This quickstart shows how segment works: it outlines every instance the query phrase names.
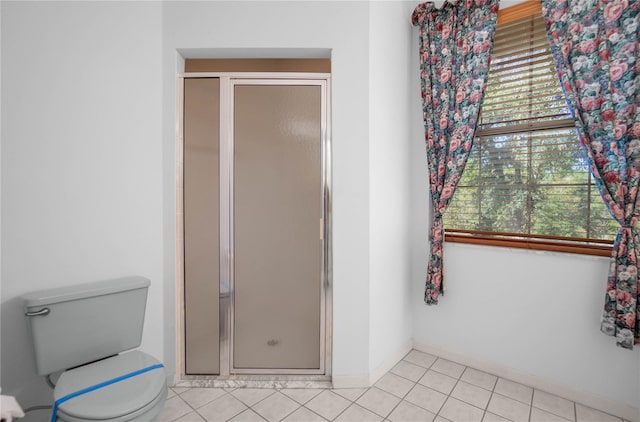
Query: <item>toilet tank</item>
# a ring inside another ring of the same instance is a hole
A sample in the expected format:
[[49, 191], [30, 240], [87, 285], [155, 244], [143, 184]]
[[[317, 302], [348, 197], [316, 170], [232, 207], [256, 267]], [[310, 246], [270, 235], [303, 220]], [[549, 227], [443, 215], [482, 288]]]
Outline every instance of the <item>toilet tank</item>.
[[148, 286], [149, 280], [142, 277], [127, 277], [66, 287], [43, 290], [27, 294], [22, 297], [35, 352], [36, 370], [39, 375], [44, 375], [89, 363], [139, 346], [141, 342]]

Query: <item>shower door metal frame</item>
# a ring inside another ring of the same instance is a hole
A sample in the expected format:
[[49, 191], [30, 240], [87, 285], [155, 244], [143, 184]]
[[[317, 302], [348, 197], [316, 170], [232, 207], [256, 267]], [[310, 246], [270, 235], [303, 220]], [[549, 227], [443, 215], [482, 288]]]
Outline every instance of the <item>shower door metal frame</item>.
[[[331, 232], [332, 226], [331, 201], [331, 125], [330, 74], [320, 73], [220, 73], [200, 72], [179, 74], [178, 80], [177, 177], [177, 274], [179, 310], [178, 358], [179, 379], [203, 378], [186, 374], [184, 331], [185, 327], [184, 313], [184, 216], [182, 207], [183, 195], [182, 187], [184, 99], [184, 78], [218, 78], [220, 82], [220, 126], [219, 130], [220, 148], [219, 176], [220, 232], [220, 291], [219, 295], [220, 317], [219, 337], [220, 347], [220, 374], [207, 376], [212, 379], [221, 379], [252, 375], [262, 376], [283, 375], [294, 380], [301, 376], [331, 375], [332, 365], [332, 252]], [[318, 369], [293, 369], [289, 368], [259, 369], [235, 368], [233, 363], [234, 267], [233, 205], [234, 143], [234, 87], [238, 85], [274, 85], [317, 86], [321, 87], [321, 219], [319, 223], [319, 239], [322, 253], [320, 281], [320, 364]]]

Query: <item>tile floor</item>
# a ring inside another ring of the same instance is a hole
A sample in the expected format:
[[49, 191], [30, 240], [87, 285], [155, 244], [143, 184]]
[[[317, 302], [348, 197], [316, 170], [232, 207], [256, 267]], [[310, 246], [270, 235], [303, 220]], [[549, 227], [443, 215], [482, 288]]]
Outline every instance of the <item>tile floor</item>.
[[172, 388], [159, 422], [221, 422], [225, 421], [238, 422], [322, 422], [326, 421], [349, 422], [389, 421], [394, 422], [547, 422], [623, 422], [621, 419], [566, 399], [440, 358], [413, 350], [370, 389], [272, 389]]

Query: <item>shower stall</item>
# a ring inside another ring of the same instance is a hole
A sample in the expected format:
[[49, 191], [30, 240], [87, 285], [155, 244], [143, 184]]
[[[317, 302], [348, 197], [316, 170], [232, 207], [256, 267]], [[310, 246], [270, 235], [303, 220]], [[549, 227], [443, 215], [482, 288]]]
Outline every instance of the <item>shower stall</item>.
[[181, 296], [181, 334], [182, 368], [184, 376], [199, 375], [221, 378], [245, 374], [268, 375], [330, 375], [331, 360], [330, 239], [331, 218], [329, 109], [330, 73], [248, 73], [199, 72], [182, 74], [179, 79], [178, 177], [178, 262]]

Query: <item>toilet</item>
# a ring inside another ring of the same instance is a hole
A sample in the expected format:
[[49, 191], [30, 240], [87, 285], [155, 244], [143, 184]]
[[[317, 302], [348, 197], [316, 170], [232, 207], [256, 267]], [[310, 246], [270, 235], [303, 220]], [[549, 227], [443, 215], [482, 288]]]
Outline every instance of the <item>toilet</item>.
[[48, 375], [63, 371], [56, 383], [54, 391], [54, 410], [50, 421], [67, 422], [122, 422], [129, 421], [150, 422], [155, 421], [161, 411], [167, 395], [166, 373], [161, 363], [154, 357], [135, 349], [141, 344], [142, 333], [149, 280], [142, 277], [123, 278], [39, 291], [27, 294], [22, 297], [34, 348], [36, 372], [40, 375]]

